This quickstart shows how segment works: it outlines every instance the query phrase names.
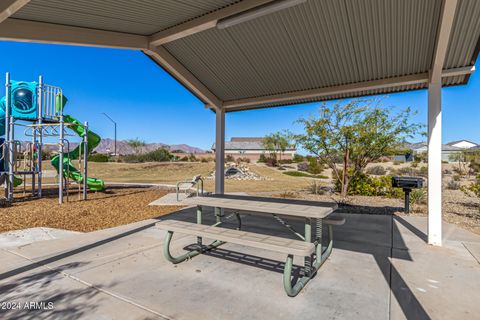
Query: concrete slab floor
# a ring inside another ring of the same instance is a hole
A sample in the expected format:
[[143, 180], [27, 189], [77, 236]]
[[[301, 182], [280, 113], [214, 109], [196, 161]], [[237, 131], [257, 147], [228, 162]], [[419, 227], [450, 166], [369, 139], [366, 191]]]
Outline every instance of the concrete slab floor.
[[[333, 253], [315, 277], [296, 298], [288, 298], [283, 291], [282, 270], [285, 257], [281, 254], [229, 244], [180, 264], [173, 265], [164, 259], [162, 253], [163, 232], [150, 227], [156, 220], [151, 220], [108, 230], [14, 248], [0, 250], [0, 301], [54, 301], [55, 310], [28, 311], [22, 310], [0, 311], [0, 318], [34, 319], [66, 318], [83, 319], [148, 319], [152, 318], [183, 319], [320, 319], [471, 319], [480, 313], [480, 305], [474, 301], [480, 290], [474, 285], [480, 283], [480, 265], [468, 248], [478, 248], [480, 237], [446, 223], [445, 245], [441, 248], [429, 247], [423, 240], [426, 228], [426, 218], [359, 215], [335, 213], [347, 217], [347, 223], [334, 230], [335, 245]], [[288, 237], [292, 235], [269, 216], [244, 216], [243, 226], [246, 230]], [[171, 252], [177, 254], [196, 240], [189, 236], [175, 235]], [[194, 209], [185, 209], [164, 218], [195, 221]], [[211, 223], [214, 219], [212, 212], [207, 210], [205, 223]], [[301, 231], [302, 221], [292, 219], [291, 224]], [[226, 226], [236, 227], [236, 220], [227, 221]], [[301, 258], [296, 257], [295, 263], [301, 266]]]

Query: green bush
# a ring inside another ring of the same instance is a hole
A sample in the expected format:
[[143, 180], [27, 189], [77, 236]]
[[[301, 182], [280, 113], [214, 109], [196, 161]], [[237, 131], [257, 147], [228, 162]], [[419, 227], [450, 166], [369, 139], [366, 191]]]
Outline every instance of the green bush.
[[312, 174], [319, 174], [323, 171], [323, 167], [319, 162], [317, 158], [312, 157], [308, 157], [308, 168], [307, 172], [311, 173]]
[[328, 179], [328, 177], [323, 175], [313, 175], [305, 172], [297, 171], [285, 171], [287, 172], [283, 172], [283, 174], [295, 177], [306, 177], [322, 179]]
[[297, 163], [305, 161], [304, 160], [304, 156], [297, 154], [295, 154], [293, 158], [293, 162]]
[[366, 173], [370, 174], [375, 175], [381, 176], [386, 174], [387, 173], [386, 169], [382, 166], [378, 165], [374, 166], [373, 166], [366, 169]]
[[169, 151], [163, 148], [159, 148], [159, 149], [143, 154], [133, 154], [123, 157], [123, 161], [129, 163], [133, 163], [154, 162], [160, 162], [171, 161], [175, 158], [174, 157]]
[[266, 162], [266, 158], [264, 154], [261, 154], [258, 161], [256, 162], [264, 163]]
[[[388, 175], [375, 177], [369, 176], [363, 173], [359, 173], [352, 178], [349, 184], [348, 191], [349, 196], [350, 195], [377, 196], [395, 197], [396, 198], [403, 197], [403, 192], [401, 189], [392, 187], [392, 177]], [[341, 186], [340, 181], [336, 180], [335, 183], [335, 190], [340, 193]]]
[[110, 158], [108, 155], [104, 154], [90, 154], [88, 157], [88, 161], [95, 162], [108, 162]]
[[419, 204], [426, 204], [426, 199], [427, 193], [425, 188], [421, 188], [419, 189], [413, 189], [410, 194], [410, 202], [415, 212], [415, 207]]

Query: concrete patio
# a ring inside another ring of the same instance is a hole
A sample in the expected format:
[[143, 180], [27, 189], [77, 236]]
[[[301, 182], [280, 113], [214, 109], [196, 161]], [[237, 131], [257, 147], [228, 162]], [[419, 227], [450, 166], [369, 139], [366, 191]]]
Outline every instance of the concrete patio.
[[[17, 319], [158, 319], [294, 319], [387, 319], [471, 319], [480, 313], [480, 306], [477, 301], [480, 278], [480, 237], [451, 225], [445, 224], [443, 248], [426, 245], [426, 218], [347, 214], [337, 213], [346, 216], [348, 223], [335, 229], [335, 250], [316, 276], [296, 298], [286, 297], [282, 284], [282, 267], [285, 257], [275, 253], [227, 244], [212, 252], [175, 266], [167, 262], [162, 255], [163, 233], [153, 227], [154, 219], [106, 230], [35, 243], [18, 247], [3, 248], [0, 252], [0, 301], [21, 303], [21, 310], [0, 310], [0, 318]], [[246, 216], [243, 222], [246, 230], [290, 237], [290, 233], [269, 217]], [[194, 241], [192, 237], [176, 236], [172, 253], [177, 253]], [[191, 209], [186, 209], [164, 218], [190, 220], [195, 216]], [[25, 310], [24, 302], [45, 302], [43, 310]]]

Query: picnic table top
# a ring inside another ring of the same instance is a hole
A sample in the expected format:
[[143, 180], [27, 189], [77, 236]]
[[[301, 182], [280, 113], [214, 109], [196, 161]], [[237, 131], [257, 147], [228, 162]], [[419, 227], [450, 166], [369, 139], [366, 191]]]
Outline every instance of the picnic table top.
[[231, 195], [215, 195], [194, 197], [185, 199], [183, 203], [192, 205], [216, 207], [243, 211], [267, 213], [292, 216], [314, 218], [324, 218], [338, 208], [336, 202], [326, 202], [303, 200], [275, 198], [247, 196]]

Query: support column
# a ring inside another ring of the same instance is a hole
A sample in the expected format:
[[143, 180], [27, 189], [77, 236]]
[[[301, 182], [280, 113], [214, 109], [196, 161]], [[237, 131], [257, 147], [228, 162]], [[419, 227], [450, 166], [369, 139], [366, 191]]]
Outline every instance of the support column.
[[428, 243], [432, 245], [441, 246], [442, 244], [442, 154], [442, 124], [441, 101], [441, 79], [439, 76], [438, 79], [432, 79], [429, 84], [428, 93]]
[[215, 194], [224, 194], [224, 169], [225, 147], [225, 110], [218, 108], [216, 111], [216, 129], [215, 152]]

